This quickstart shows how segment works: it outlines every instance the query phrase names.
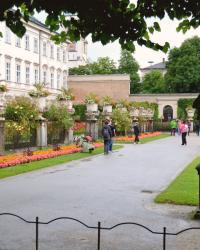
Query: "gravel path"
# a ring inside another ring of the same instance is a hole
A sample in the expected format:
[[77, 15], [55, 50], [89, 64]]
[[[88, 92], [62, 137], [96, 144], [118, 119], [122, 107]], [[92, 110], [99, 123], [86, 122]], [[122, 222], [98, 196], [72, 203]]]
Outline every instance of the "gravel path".
[[[143, 224], [154, 231], [162, 231], [163, 227], [167, 227], [167, 231], [176, 232], [190, 226], [200, 226], [200, 223], [189, 219], [189, 215], [195, 208], [191, 207], [153, 204], [153, 200], [157, 193], [166, 187], [175, 176], [181, 172], [188, 163], [200, 153], [200, 138], [192, 134], [188, 139], [188, 146], [181, 146], [180, 136], [171, 137], [146, 144], [132, 145], [125, 145], [123, 149], [106, 156], [102, 155], [65, 164], [58, 166], [0, 180], [0, 211], [15, 213], [32, 221], [37, 215], [41, 221], [48, 221], [56, 217], [65, 216], [74, 217], [91, 226], [97, 226], [97, 222], [101, 220], [102, 226], [109, 227], [121, 222], [130, 221]], [[65, 249], [76, 250], [96, 250], [97, 231], [87, 229], [75, 222], [58, 221], [46, 226], [40, 226], [40, 249], [49, 250]], [[118, 227], [111, 231], [104, 231], [101, 235], [101, 250], [153, 250], [162, 249], [162, 236], [153, 234], [141, 228], [129, 225]], [[13, 250], [17, 249], [24, 250], [34, 249], [35, 227], [6, 216], [0, 218], [0, 250]], [[200, 230], [192, 230], [177, 237], [167, 236], [167, 249], [174, 250], [186, 250], [200, 249]]]

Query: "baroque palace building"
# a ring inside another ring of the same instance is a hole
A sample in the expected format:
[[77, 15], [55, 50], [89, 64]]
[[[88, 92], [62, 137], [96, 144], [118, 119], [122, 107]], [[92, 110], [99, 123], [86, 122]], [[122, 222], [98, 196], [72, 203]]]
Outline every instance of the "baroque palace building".
[[50, 39], [52, 33], [48, 29], [43, 23], [32, 17], [29, 22], [25, 24], [26, 32], [22, 39], [19, 38], [14, 34], [10, 30], [5, 24], [4, 22], [0, 22], [0, 29], [4, 36], [0, 38], [0, 84], [5, 82], [9, 90], [6, 94], [7, 99], [8, 97], [22, 95], [27, 96], [29, 91], [34, 89], [34, 83], [45, 83], [48, 90], [55, 96], [63, 86], [67, 88], [67, 83], [68, 69], [71, 67], [76, 67], [87, 63], [87, 42], [83, 39], [76, 43], [67, 42], [62, 44], [57, 45], [52, 41]]

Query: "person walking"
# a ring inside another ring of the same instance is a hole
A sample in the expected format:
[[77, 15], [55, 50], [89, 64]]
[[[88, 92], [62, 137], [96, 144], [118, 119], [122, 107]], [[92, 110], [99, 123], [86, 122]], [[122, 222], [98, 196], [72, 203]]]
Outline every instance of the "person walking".
[[109, 151], [112, 152], [114, 151], [112, 151], [113, 143], [113, 137], [116, 136], [116, 130], [114, 124], [113, 125], [112, 120], [110, 120], [108, 126], [109, 124], [109, 126], [111, 130], [111, 136], [109, 144]]
[[139, 126], [138, 122], [136, 122], [133, 127], [133, 132], [135, 136], [134, 144], [138, 144], [139, 140], [139, 135], [140, 133]]
[[180, 145], [187, 145], [186, 137], [187, 135], [188, 130], [188, 126], [185, 121], [182, 121], [182, 122], [180, 126], [180, 130], [182, 137], [182, 144]]
[[171, 132], [171, 137], [172, 135], [175, 136], [177, 125], [177, 124], [176, 120], [172, 119], [174, 120], [171, 120], [170, 124]]
[[106, 156], [109, 152], [110, 141], [112, 134], [110, 126], [107, 124], [109, 124], [108, 120], [106, 120], [102, 129], [102, 135], [104, 142], [104, 153]]
[[200, 129], [198, 121], [195, 126], [195, 128], [197, 136], [199, 136], [199, 131]]

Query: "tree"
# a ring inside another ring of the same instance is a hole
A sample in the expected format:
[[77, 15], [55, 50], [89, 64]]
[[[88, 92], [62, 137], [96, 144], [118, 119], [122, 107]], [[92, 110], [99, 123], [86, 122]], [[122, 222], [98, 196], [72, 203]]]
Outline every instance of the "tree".
[[95, 74], [111, 74], [116, 73], [117, 70], [116, 69], [115, 62], [111, 59], [108, 57], [102, 57], [98, 58], [97, 62], [93, 62], [95, 63], [90, 64], [90, 68], [94, 75]]
[[117, 109], [114, 109], [112, 116], [113, 122], [114, 122], [116, 126], [116, 130], [119, 132], [124, 133], [126, 135], [128, 131], [130, 131], [132, 123], [132, 118], [131, 120], [130, 113], [127, 111], [122, 111], [121, 109], [115, 108]]
[[142, 92], [145, 93], [165, 93], [166, 91], [166, 89], [163, 75], [162, 74], [159, 70], [154, 70], [146, 74], [145, 75], [142, 84]]
[[69, 69], [69, 74], [72, 75], [83, 75], [100, 74], [113, 74], [117, 72], [117, 70], [114, 61], [112, 60], [108, 57], [100, 57], [102, 58], [98, 58], [97, 62], [92, 63], [82, 66], [84, 65], [82, 65], [78, 67]]
[[92, 73], [89, 65], [91, 64], [86, 64], [88, 65], [80, 65], [79, 67], [69, 68], [69, 75], [91, 75]]
[[[155, 31], [160, 31], [160, 27], [157, 21], [150, 25], [147, 24], [147, 19], [152, 17], [162, 19], [167, 15], [173, 20], [177, 18], [180, 22], [177, 30], [185, 32], [191, 27], [195, 28], [199, 26], [199, 0], [190, 1], [186, 0], [170, 0], [166, 1], [160, 0], [149, 1], [145, 0], [138, 0], [136, 5], [128, 0], [98, 0], [94, 1], [88, 0], [82, 1], [78, 0], [68, 1], [64, 0], [50, 1], [39, 0], [35, 1], [21, 0], [10, 1], [1, 1], [0, 17], [0, 21], [6, 21], [7, 26], [18, 35], [22, 37], [25, 31], [23, 20], [28, 21], [30, 16], [33, 15], [35, 10], [39, 12], [43, 10], [47, 13], [46, 24], [52, 32], [59, 32], [54, 36], [54, 40], [58, 42], [66, 41], [66, 39], [73, 41], [79, 40], [81, 37], [85, 38], [88, 34], [92, 34], [92, 38], [93, 42], [100, 41], [104, 44], [118, 40], [124, 49], [134, 50], [134, 41], [141, 45], [158, 50], [160, 49], [166, 52], [170, 46], [167, 42], [163, 46], [155, 42], [151, 42], [150, 35]], [[69, 16], [65, 13], [72, 13], [71, 19], [69, 22]], [[16, 11], [9, 10], [15, 6]]]
[[141, 85], [139, 81], [141, 81], [140, 80], [139, 76], [137, 72], [138, 72], [139, 66], [135, 59], [133, 57], [130, 51], [124, 50], [122, 50], [119, 62], [119, 67], [118, 69], [119, 73], [123, 73], [130, 74], [130, 82], [131, 80], [130, 87], [130, 93], [136, 93], [140, 92], [140, 87]]
[[168, 61], [166, 65], [167, 67], [167, 72], [165, 76], [166, 82], [168, 86], [170, 92], [184, 93], [199, 92], [200, 90], [200, 38], [196, 36], [190, 39], [185, 40], [179, 48], [175, 48], [170, 51]]

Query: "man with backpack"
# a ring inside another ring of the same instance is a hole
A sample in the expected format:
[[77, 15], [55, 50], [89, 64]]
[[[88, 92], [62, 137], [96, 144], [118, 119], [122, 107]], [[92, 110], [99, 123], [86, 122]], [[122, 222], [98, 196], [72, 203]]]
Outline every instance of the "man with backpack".
[[104, 142], [104, 153], [106, 156], [109, 152], [110, 141], [112, 136], [112, 132], [110, 126], [108, 124], [110, 123], [106, 120], [102, 129], [102, 135]]
[[138, 122], [135, 122], [133, 126], [133, 132], [135, 136], [134, 144], [138, 144], [139, 142], [139, 135], [140, 133], [139, 126]]
[[112, 120], [110, 120], [108, 124], [111, 130], [111, 136], [109, 146], [109, 151], [112, 152], [114, 151], [112, 151], [113, 143], [113, 139], [112, 139], [115, 135], [116, 137], [116, 133], [114, 124], [112, 124]]

